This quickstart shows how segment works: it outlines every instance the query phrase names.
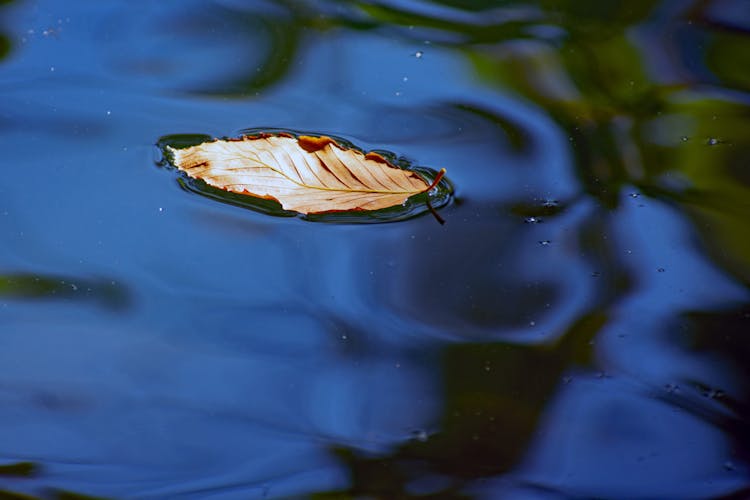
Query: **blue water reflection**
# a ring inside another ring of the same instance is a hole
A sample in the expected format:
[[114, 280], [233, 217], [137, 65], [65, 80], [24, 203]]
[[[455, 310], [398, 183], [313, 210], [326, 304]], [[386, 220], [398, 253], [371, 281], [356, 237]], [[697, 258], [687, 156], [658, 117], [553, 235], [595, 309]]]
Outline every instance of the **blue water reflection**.
[[[748, 81], [740, 63], [749, 51], [741, 2], [637, 2], [607, 5], [596, 2], [393, 1], [381, 2], [64, 2], [20, 0], [0, 4], [0, 138], [5, 154], [0, 189], [0, 491], [63, 499], [63, 491], [112, 498], [418, 498], [743, 498], [750, 492], [748, 406], [750, 240], [747, 236]], [[279, 218], [216, 202], [179, 188], [174, 171], [159, 167], [157, 139], [172, 134], [236, 135], [246, 128], [302, 129], [340, 136], [365, 149], [386, 149], [434, 169], [445, 167], [456, 189], [454, 202], [440, 210], [444, 226], [428, 215], [391, 224], [343, 225]]]

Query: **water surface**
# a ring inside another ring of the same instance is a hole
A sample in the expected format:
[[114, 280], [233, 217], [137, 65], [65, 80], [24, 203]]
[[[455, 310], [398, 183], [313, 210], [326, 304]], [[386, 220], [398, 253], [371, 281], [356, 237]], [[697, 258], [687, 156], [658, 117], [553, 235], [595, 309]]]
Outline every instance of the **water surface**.
[[[109, 2], [0, 1], [0, 143], [4, 152], [0, 206], [0, 491], [43, 498], [65, 498], [65, 492], [108, 498], [643, 498], [749, 498], [750, 221], [750, 18], [743, 0], [598, 2], [584, 1], [217, 1]], [[236, 136], [248, 129], [294, 129], [341, 137], [364, 149], [389, 150], [416, 164], [447, 170], [456, 192], [439, 223], [430, 214], [389, 224], [335, 224], [272, 216], [209, 199], [181, 188], [174, 171], [160, 167], [159, 138], [177, 134]]]

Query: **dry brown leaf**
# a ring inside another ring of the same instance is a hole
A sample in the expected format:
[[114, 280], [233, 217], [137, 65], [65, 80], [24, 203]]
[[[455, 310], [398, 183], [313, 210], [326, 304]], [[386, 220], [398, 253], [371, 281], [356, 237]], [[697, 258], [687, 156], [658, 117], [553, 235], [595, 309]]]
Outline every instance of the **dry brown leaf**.
[[201, 179], [211, 186], [233, 192], [278, 201], [285, 210], [292, 210], [305, 214], [340, 211], [377, 210], [402, 204], [411, 196], [428, 191], [436, 185], [445, 173], [443, 168], [431, 184], [414, 172], [393, 166], [384, 157], [372, 152], [365, 154], [358, 150], [345, 148], [329, 137], [293, 136], [286, 134], [262, 134], [239, 139], [217, 140], [182, 149], [168, 148], [173, 155], [175, 166], [191, 177]]

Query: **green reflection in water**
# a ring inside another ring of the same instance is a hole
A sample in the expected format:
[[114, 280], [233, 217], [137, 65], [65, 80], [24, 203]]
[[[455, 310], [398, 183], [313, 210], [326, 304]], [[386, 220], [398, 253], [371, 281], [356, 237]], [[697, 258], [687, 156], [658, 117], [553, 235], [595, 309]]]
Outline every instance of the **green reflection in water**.
[[31, 477], [37, 475], [39, 471], [39, 466], [31, 462], [15, 462], [17, 463], [3, 464], [0, 465], [0, 476], [11, 477]]
[[[478, 479], [494, 477], [511, 470], [527, 450], [545, 408], [560, 385], [566, 383], [565, 373], [572, 370], [592, 368], [592, 340], [607, 322], [607, 316], [598, 312], [584, 316], [574, 323], [558, 343], [552, 346], [536, 347], [500, 343], [467, 343], [448, 346], [443, 350], [439, 375], [442, 379], [444, 405], [436, 427], [440, 430], [433, 435], [420, 432], [411, 440], [388, 454], [375, 456], [344, 447], [335, 447], [331, 451], [350, 470], [351, 486], [347, 490], [321, 493], [319, 498], [356, 498], [360, 495], [374, 495], [378, 498], [472, 498], [460, 492]], [[419, 484], [419, 492], [415, 491], [414, 484]]]
[[[577, 176], [585, 193], [609, 209], [618, 209], [624, 190], [636, 189], [663, 200], [675, 202], [690, 216], [714, 258], [745, 283], [750, 283], [750, 233], [744, 229], [750, 216], [750, 180], [745, 163], [750, 154], [750, 109], [746, 103], [725, 93], [721, 98], [712, 85], [718, 84], [727, 89], [750, 91], [750, 38], [745, 32], [711, 18], [710, 3], [696, 3], [691, 9], [663, 22], [670, 33], [690, 30], [706, 45], [703, 53], [682, 56], [703, 59], [714, 74], [686, 75], [682, 78], [656, 82], [648, 68], [650, 47], [637, 44], [632, 31], [647, 20], [662, 2], [645, 0], [623, 3], [572, 0], [563, 2], [473, 2], [466, 6], [450, 1], [431, 2], [469, 11], [497, 8], [516, 15], [489, 24], [480, 18], [464, 22], [379, 3], [360, 3], [361, 10], [383, 25], [425, 28], [461, 35], [456, 41], [439, 41], [434, 44], [457, 49], [470, 61], [479, 77], [489, 85], [520, 94], [545, 110], [558, 124], [569, 140]], [[664, 52], [701, 51], [703, 46], [674, 47], [668, 35], [658, 42]], [[399, 33], [418, 41], [425, 33], [409, 29]]]
[[[12, 44], [10, 38], [2, 31], [0, 31], [0, 61], [6, 58], [10, 53], [12, 48]], [[13, 0], [0, 0], [0, 10], [13, 2]], [[2, 30], [1, 26], [0, 30]]]
[[113, 309], [123, 309], [129, 304], [128, 294], [122, 286], [114, 281], [82, 279], [70, 277], [58, 277], [29, 274], [6, 274], [0, 276], [0, 297], [19, 299], [66, 299], [94, 301], [105, 307]]

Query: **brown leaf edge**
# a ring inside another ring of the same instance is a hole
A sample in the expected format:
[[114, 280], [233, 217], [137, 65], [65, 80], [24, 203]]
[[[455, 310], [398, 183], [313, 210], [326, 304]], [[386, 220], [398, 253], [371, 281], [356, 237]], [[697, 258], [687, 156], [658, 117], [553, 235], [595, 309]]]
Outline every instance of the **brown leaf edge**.
[[[345, 223], [385, 223], [405, 220], [431, 213], [441, 225], [445, 222], [435, 211], [451, 203], [455, 186], [445, 177], [446, 169], [438, 171], [422, 166], [413, 166], [411, 162], [389, 151], [381, 150], [366, 151], [347, 140], [333, 135], [308, 132], [291, 131], [287, 129], [244, 129], [239, 137], [214, 137], [203, 134], [173, 134], [163, 136], [156, 142], [162, 157], [155, 163], [160, 167], [168, 167], [172, 170], [176, 170], [181, 174], [177, 181], [183, 190], [201, 195], [221, 202], [273, 216], [284, 217], [295, 217], [314, 222]], [[191, 178], [174, 166], [172, 155], [167, 147], [182, 149], [208, 142], [221, 141], [242, 141], [274, 136], [283, 136], [297, 139], [301, 147], [313, 152], [332, 142], [342, 149], [352, 149], [360, 152], [368, 158], [385, 163], [393, 167], [415, 172], [430, 186], [422, 192], [411, 196], [404, 204], [371, 211], [365, 210], [333, 211], [311, 214], [301, 214], [295, 211], [284, 210], [277, 200], [232, 192], [209, 185], [202, 180]]]

